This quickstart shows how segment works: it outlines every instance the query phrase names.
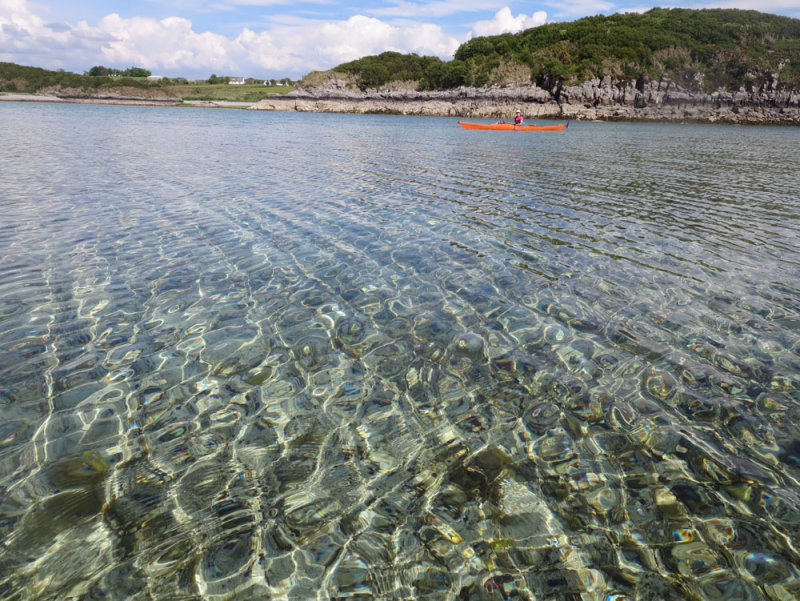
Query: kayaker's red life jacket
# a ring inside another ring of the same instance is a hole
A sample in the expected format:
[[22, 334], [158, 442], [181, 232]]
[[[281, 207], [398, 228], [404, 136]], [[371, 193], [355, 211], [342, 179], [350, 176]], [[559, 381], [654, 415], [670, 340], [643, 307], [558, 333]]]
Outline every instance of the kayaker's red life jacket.
[[515, 117], [514, 122], [515, 125], [520, 125], [523, 123], [524, 119], [524, 118], [521, 114], [517, 114]]

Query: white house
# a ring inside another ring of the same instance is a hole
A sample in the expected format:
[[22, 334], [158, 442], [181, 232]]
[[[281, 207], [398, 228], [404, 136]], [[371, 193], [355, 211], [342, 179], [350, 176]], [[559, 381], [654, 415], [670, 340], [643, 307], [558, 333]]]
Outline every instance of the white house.
[[245, 84], [245, 78], [243, 77], [230, 77], [229, 80], [230, 78], [229, 84], [236, 85], [241, 85]]

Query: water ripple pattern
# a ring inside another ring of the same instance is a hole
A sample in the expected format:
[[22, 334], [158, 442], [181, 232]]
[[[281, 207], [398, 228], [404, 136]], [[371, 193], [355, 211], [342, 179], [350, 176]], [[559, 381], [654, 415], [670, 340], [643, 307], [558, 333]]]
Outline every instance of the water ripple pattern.
[[7, 600], [344, 600], [711, 601], [720, 599], [787, 601], [800, 598], [800, 189], [797, 178], [798, 129], [576, 123], [560, 134], [462, 131], [453, 119], [2, 103], [0, 117], [0, 597]]

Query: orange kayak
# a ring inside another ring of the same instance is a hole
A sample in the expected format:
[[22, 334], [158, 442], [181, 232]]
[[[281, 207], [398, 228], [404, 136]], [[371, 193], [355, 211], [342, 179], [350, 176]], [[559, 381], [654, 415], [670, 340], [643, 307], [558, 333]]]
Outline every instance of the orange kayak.
[[566, 128], [568, 124], [562, 124], [541, 126], [533, 125], [524, 125], [518, 126], [511, 123], [502, 122], [491, 124], [474, 123], [459, 121], [458, 124], [467, 129], [486, 130], [530, 131], [560, 131]]

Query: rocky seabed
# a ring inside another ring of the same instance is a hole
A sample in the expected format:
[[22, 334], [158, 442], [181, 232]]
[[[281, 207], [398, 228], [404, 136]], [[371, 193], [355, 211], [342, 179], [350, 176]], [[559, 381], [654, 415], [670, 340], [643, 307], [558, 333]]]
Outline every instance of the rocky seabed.
[[522, 87], [462, 88], [454, 90], [427, 92], [407, 90], [385, 90], [362, 93], [334, 88], [311, 88], [299, 89], [291, 94], [262, 100], [250, 108], [261, 110], [418, 115], [508, 119], [517, 108], [531, 119], [694, 121], [765, 124], [800, 125], [800, 92], [770, 89], [747, 91], [705, 93], [688, 91], [670, 83], [650, 82], [640, 86], [618, 85], [605, 79], [549, 90], [534, 85]]

